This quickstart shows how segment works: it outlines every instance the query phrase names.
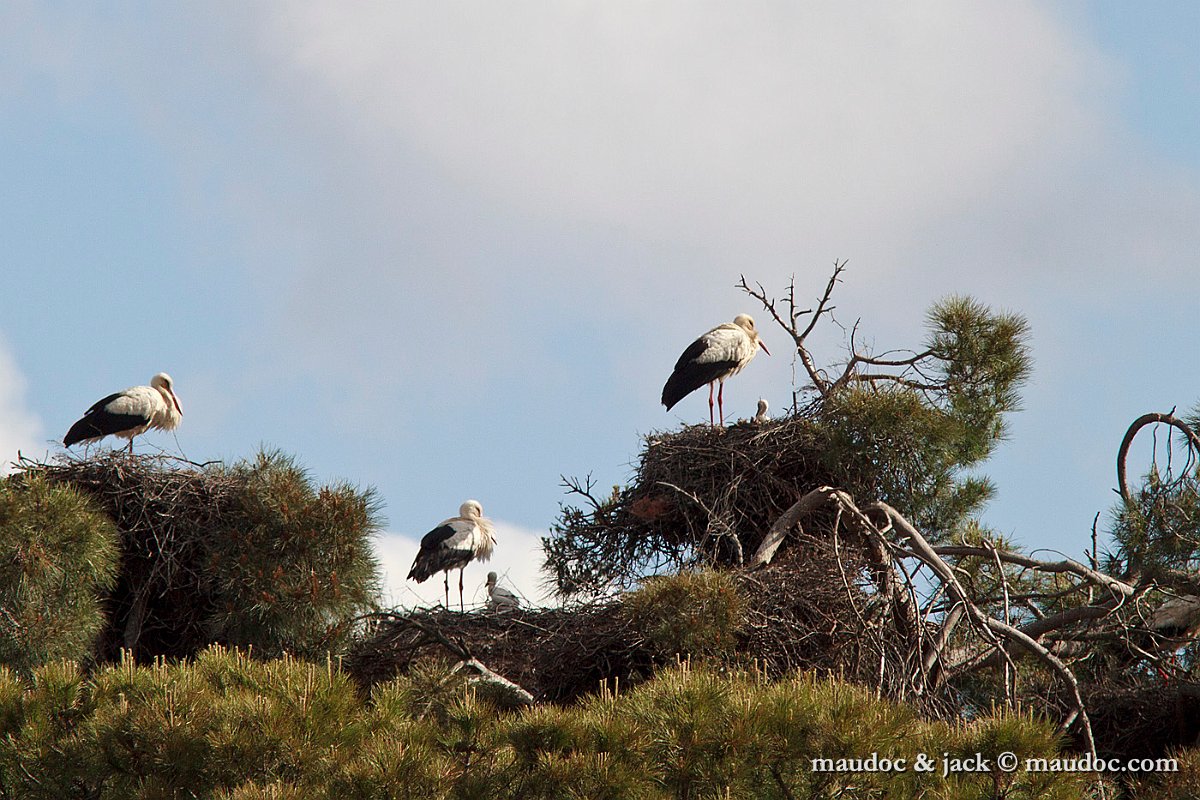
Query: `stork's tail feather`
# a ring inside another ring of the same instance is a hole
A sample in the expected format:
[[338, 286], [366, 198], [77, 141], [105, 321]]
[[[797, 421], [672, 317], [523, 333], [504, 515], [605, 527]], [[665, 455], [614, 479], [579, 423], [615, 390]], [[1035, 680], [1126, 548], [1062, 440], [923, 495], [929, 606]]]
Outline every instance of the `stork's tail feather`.
[[735, 366], [736, 362], [721, 361], [719, 362], [693, 362], [677, 367], [668, 379], [663, 389], [662, 402], [668, 411], [688, 394], [724, 376]]
[[669, 412], [676, 404], [697, 387], [685, 387], [681, 372], [675, 372], [670, 377], [664, 386], [661, 399], [662, 403]]
[[64, 446], [69, 447], [82, 441], [106, 435], [106, 431], [100, 429], [93, 419], [85, 417], [73, 424], [63, 439]]
[[420, 584], [432, 576], [433, 572], [428, 564], [418, 561], [412, 567], [407, 577], [410, 580], [414, 580]]

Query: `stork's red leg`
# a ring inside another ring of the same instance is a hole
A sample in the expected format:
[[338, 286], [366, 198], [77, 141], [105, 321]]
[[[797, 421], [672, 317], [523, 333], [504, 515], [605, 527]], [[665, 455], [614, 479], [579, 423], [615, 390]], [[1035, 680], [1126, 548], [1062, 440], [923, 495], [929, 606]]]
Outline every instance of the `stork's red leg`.
[[714, 404], [713, 393], [713, 382], [709, 382], [709, 394], [708, 403], [710, 411], [710, 426], [715, 426], [715, 423], [713, 413]]
[[444, 573], [445, 599], [445, 606], [448, 611], [449, 606], [448, 604], [449, 590], [449, 582], [448, 578], [449, 570], [445, 570]]
[[723, 381], [721, 381], [719, 386], [718, 395], [718, 404], [720, 411], [720, 415], [722, 427], [725, 425], [723, 409]]
[[460, 568], [460, 581], [459, 585], [460, 591], [460, 611], [465, 611], [465, 606], [463, 596], [464, 591], [463, 580], [463, 572], [465, 568]]

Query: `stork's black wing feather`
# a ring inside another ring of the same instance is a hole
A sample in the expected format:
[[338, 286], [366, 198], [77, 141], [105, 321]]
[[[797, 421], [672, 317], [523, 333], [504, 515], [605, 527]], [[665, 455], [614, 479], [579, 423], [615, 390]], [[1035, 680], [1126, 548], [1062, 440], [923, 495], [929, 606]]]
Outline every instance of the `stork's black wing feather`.
[[415, 558], [408, 577], [421, 583], [437, 572], [443, 571], [464, 565], [470, 560], [471, 555], [470, 551], [461, 551], [444, 547], [444, 543], [458, 532], [451, 524], [444, 524], [432, 530], [422, 538], [419, 552]]
[[429, 549], [437, 548], [443, 542], [455, 534], [455, 528], [448, 524], [444, 524], [432, 530], [423, 536], [420, 545], [422, 551]]
[[668, 411], [688, 394], [726, 374], [737, 365], [737, 361], [724, 361], [702, 362], [690, 361], [685, 364], [681, 361], [664, 386], [662, 394], [662, 402]]
[[138, 414], [114, 414], [105, 410], [110, 403], [121, 397], [123, 393], [119, 392], [110, 395], [98, 401], [87, 410], [82, 418], [72, 425], [64, 438], [64, 445], [69, 447], [81, 441], [118, 433], [149, 424], [150, 420], [145, 416]]
[[677, 371], [686, 366], [691, 362], [697, 360], [709, 348], [709, 342], [706, 334], [695, 340], [681, 355], [674, 368]]
[[84, 414], [84, 417], [103, 411], [107, 405], [122, 396], [124, 392], [115, 392], [94, 403]]

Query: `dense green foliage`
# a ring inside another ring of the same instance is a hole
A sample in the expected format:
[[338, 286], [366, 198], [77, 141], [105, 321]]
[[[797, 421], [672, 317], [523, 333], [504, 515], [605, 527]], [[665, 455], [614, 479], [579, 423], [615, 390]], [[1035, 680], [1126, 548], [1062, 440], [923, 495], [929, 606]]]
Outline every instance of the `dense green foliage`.
[[735, 580], [728, 572], [702, 571], [649, 579], [641, 588], [622, 597], [622, 608], [632, 627], [646, 643], [655, 657], [660, 660], [681, 656], [717, 656], [733, 654], [737, 627], [742, 624], [745, 601], [740, 594]]
[[175, 459], [107, 452], [87, 459], [24, 465], [24, 471], [0, 481], [0, 663], [21, 670], [63, 657], [114, 660], [126, 649], [145, 662], [157, 656], [191, 656], [212, 643], [250, 647], [265, 658], [286, 653], [320, 658], [342, 646], [354, 632], [354, 620], [377, 606], [379, 590], [378, 568], [370, 541], [381, 523], [375, 492], [341, 484], [319, 486], [291, 457], [266, 452], [249, 461], [200, 469]]
[[998, 786], [1010, 797], [1079, 798], [1086, 775], [961, 773], [945, 780], [939, 767], [932, 772], [817, 772], [811, 758], [864, 758], [871, 753], [912, 761], [917, 754], [991, 757], [1002, 750], [1052, 757], [1058, 746], [1050, 726], [1025, 717], [996, 715], [962, 727], [920, 720], [904, 707], [876, 699], [869, 691], [804, 675], [772, 684], [751, 673], [725, 674], [683, 666], [629, 692], [598, 695], [576, 707], [539, 706], [517, 714], [498, 712], [445, 671], [426, 671], [382, 685], [365, 701], [337, 667], [288, 659], [262, 662], [216, 648], [202, 653], [193, 664], [112, 665], [86, 679], [73, 664], [41, 666], [28, 680], [0, 672], [0, 796], [11, 798], [303, 797], [308, 798], [772, 798], [893, 797], [990, 798]]
[[829, 394], [813, 417], [817, 440], [823, 442], [822, 459], [832, 484], [863, 500], [880, 499], [904, 510], [904, 514], [935, 540], [955, 532], [992, 497], [993, 487], [987, 480], [965, 472], [990, 456], [1005, 434], [1004, 415], [1019, 408], [1019, 391], [1030, 370], [1027, 323], [1019, 315], [993, 312], [970, 298], [950, 297], [935, 304], [928, 314], [927, 355], [916, 364], [918, 370], [899, 381], [851, 382]]
[[105, 620], [101, 606], [102, 594], [113, 587], [118, 565], [118, 536], [111, 522], [86, 499], [68, 487], [54, 486], [40, 478], [22, 482], [0, 482], [0, 663], [21, 671], [61, 658], [86, 659]]
[[241, 462], [227, 472], [238, 487], [235, 503], [223, 520], [222, 529], [208, 542], [206, 580], [216, 610], [206, 623], [212, 641], [239, 646], [251, 646], [264, 655], [298, 654], [316, 656], [339, 645], [351, 631], [346, 623], [378, 602], [380, 577], [369, 539], [379, 528], [379, 505], [374, 492], [344, 484], [316, 487], [309, 475], [290, 458], [278, 453], [263, 453], [251, 462]]

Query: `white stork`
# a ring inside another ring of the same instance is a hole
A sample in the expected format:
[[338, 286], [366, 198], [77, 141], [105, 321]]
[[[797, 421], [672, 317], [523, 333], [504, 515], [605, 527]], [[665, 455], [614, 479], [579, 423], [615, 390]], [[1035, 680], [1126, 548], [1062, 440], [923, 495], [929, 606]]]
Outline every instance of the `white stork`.
[[[1178, 666], [1178, 652], [1197, 638], [1200, 633], [1200, 597], [1193, 595], [1182, 595], [1170, 598], [1153, 611], [1147, 622], [1147, 628], [1153, 635], [1150, 645], [1153, 650], [1166, 655], [1173, 666]], [[1170, 673], [1160, 665], [1154, 666], [1164, 681], [1170, 681]]]
[[1175, 652], [1195, 640], [1200, 631], [1200, 597], [1192, 595], [1182, 595], [1170, 598], [1157, 608], [1150, 616], [1147, 627], [1158, 637], [1156, 649], [1165, 652]]
[[151, 428], [173, 430], [179, 425], [183, 413], [178, 399], [173, 390], [173, 380], [165, 373], [158, 373], [152, 378], [149, 386], [134, 386], [101, 399], [85, 412], [82, 418], [72, 425], [64, 438], [64, 445], [69, 447], [79, 442], [97, 441], [107, 435], [120, 436], [129, 439], [129, 453], [133, 452], [133, 438]]
[[446, 606], [449, 602], [449, 571], [456, 568], [460, 569], [460, 609], [464, 609], [463, 596], [463, 569], [473, 560], [485, 561], [489, 559], [496, 543], [493, 524], [484, 516], [481, 504], [474, 500], [468, 500], [461, 505], [458, 516], [445, 520], [423, 537], [408, 578], [422, 583], [438, 571], [443, 571], [445, 576]]
[[753, 423], [760, 424], [767, 422], [770, 418], [768, 414], [769, 407], [768, 402], [765, 398], [760, 398], [757, 407], [757, 411], [752, 420]]
[[663, 389], [662, 402], [668, 411], [684, 397], [707, 383], [709, 387], [710, 424], [716, 425], [713, 416], [713, 383], [719, 383], [717, 402], [720, 409], [721, 422], [724, 426], [723, 401], [723, 385], [725, 380], [741, 371], [754, 357], [759, 347], [770, 356], [769, 351], [758, 335], [753, 319], [749, 315], [739, 314], [733, 322], [719, 325], [696, 339], [681, 355]]
[[519, 608], [520, 602], [517, 596], [511, 591], [498, 585], [498, 574], [493, 571], [487, 574], [487, 589], [489, 597], [487, 608], [494, 610], [506, 610]]

